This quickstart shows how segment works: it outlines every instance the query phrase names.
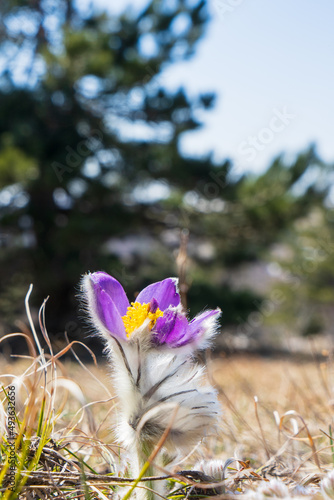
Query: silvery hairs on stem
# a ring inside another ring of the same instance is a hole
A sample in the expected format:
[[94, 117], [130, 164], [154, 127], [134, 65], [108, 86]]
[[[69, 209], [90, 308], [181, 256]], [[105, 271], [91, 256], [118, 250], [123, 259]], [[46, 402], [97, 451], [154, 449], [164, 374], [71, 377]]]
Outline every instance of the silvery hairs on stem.
[[134, 302], [130, 304], [122, 286], [116, 279], [103, 272], [96, 272], [84, 276], [82, 282], [85, 307], [92, 327], [103, 339], [112, 364], [115, 390], [120, 404], [120, 415], [117, 432], [119, 441], [129, 449], [144, 450], [148, 452], [154, 448], [166, 428], [170, 427], [169, 433], [164, 445], [167, 451], [174, 453], [178, 451], [183, 453], [195, 445], [205, 436], [215, 431], [220, 411], [216, 390], [203, 382], [204, 369], [193, 361], [194, 350], [206, 348], [217, 331], [217, 320], [221, 313], [219, 309], [205, 311], [189, 322], [181, 305], [177, 285], [177, 279], [171, 278], [150, 285], [141, 291]]

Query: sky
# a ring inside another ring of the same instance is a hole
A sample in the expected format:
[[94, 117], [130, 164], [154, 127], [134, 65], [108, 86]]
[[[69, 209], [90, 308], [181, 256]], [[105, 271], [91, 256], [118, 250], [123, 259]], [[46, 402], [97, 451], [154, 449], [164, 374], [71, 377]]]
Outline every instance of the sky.
[[[201, 156], [211, 152], [217, 161], [227, 158], [234, 160], [235, 170], [261, 172], [277, 154], [285, 153], [288, 162], [297, 153], [307, 148], [310, 143], [316, 143], [320, 157], [329, 162], [334, 162], [334, 0], [208, 0], [211, 17], [206, 33], [198, 44], [194, 57], [188, 61], [172, 65], [165, 69], [159, 79], [169, 90], [184, 86], [191, 95], [213, 90], [218, 96], [214, 110], [200, 114], [205, 125], [199, 130], [185, 133], [181, 142], [181, 150], [184, 154]], [[113, 11], [121, 11], [129, 4], [134, 7], [145, 4], [145, 0], [122, 1], [110, 5]], [[94, 0], [98, 3], [105, 5], [105, 0]]]

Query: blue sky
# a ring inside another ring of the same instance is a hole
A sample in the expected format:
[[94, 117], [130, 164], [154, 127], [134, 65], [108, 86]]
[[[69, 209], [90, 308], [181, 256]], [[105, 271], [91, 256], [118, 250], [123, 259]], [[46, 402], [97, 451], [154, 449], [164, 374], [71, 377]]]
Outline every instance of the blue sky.
[[[203, 155], [211, 150], [217, 160], [228, 157], [235, 161], [236, 170], [262, 172], [274, 156], [282, 152], [287, 153], [287, 158], [305, 148], [313, 141], [317, 144], [320, 155], [327, 161], [334, 161], [334, 4], [333, 0], [217, 0], [209, 0], [209, 6], [212, 17], [205, 36], [198, 44], [195, 56], [191, 60], [168, 67], [159, 79], [167, 88], [174, 89], [182, 85], [192, 94], [212, 90], [218, 94], [215, 109], [200, 116], [205, 124], [201, 130], [185, 134], [181, 144], [182, 152], [192, 155]], [[126, 5], [136, 6], [147, 3], [143, 0], [123, 0], [110, 8], [115, 11], [123, 10]], [[105, 4], [105, 0], [95, 0], [100, 5]]]

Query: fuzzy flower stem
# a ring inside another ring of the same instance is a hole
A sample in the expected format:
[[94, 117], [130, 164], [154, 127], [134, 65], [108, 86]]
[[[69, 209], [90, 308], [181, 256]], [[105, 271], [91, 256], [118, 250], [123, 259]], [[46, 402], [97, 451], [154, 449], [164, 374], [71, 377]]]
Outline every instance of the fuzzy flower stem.
[[[123, 498], [123, 500], [128, 500], [135, 489], [141, 480], [145, 475], [147, 472], [149, 476], [151, 476], [150, 471], [151, 473], [151, 463], [148, 461], [146, 461], [143, 466], [137, 478], [131, 487]], [[144, 498], [151, 498], [148, 494], [147, 496], [145, 493]], [[151, 485], [152, 481], [149, 481], [149, 486], [151, 489]], [[147, 489], [147, 493], [151, 493], [153, 492], [149, 492]], [[138, 493], [138, 489], [137, 492], [137, 496], [139, 496]]]
[[[140, 471], [138, 477], [131, 488], [124, 497], [123, 500], [127, 500], [145, 474], [149, 477], [154, 475], [154, 469], [153, 463], [156, 457], [166, 440], [171, 429], [177, 413], [179, 407], [175, 407], [169, 426], [166, 428], [154, 449], [151, 452], [148, 458], [147, 458], [150, 448], [152, 449], [152, 444], [151, 446], [147, 443], [137, 443], [137, 463], [140, 468]], [[146, 495], [143, 497], [149, 500], [153, 500], [156, 496], [152, 491], [146, 490]], [[149, 481], [147, 485], [150, 489], [154, 489], [154, 481]]]
[[[127, 500], [129, 494], [134, 490], [140, 481], [144, 476], [151, 477], [155, 475], [155, 468], [147, 453], [147, 447], [138, 443], [137, 450], [134, 457], [135, 463], [133, 469], [139, 468], [139, 473], [137, 478], [135, 482], [123, 500]], [[156, 487], [153, 480], [145, 483], [145, 485], [150, 489], [140, 489], [142, 488], [136, 490], [136, 498], [139, 500], [156, 500], [157, 496], [150, 490], [154, 490]]]

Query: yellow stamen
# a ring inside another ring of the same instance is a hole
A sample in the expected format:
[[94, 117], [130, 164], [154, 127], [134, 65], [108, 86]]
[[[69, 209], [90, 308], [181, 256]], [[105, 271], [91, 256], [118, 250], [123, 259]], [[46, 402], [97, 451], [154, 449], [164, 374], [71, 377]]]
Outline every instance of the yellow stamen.
[[163, 316], [163, 312], [158, 307], [154, 313], [149, 310], [150, 304], [141, 304], [138, 302], [132, 302], [131, 305], [127, 309], [126, 315], [122, 317], [126, 332], [128, 338], [133, 332], [133, 331], [140, 327], [148, 317], [151, 320], [149, 324], [149, 328], [152, 329], [156, 322], [158, 318]]

